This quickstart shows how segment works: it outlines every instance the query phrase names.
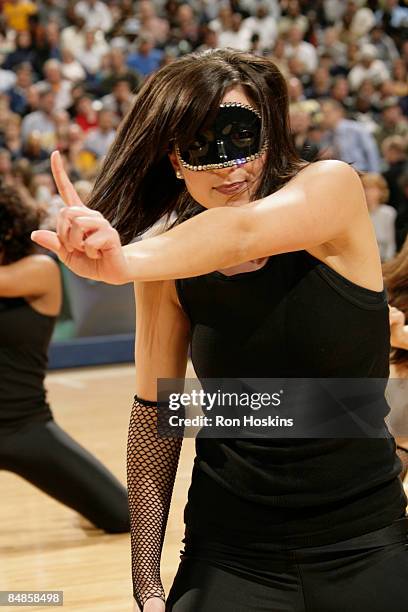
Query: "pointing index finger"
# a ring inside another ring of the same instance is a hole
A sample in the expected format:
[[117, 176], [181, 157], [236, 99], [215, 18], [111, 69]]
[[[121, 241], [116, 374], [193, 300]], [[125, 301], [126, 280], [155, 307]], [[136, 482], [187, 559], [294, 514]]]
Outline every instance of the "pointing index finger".
[[64, 202], [68, 206], [84, 206], [75, 189], [68, 177], [65, 171], [60, 153], [58, 151], [54, 151], [51, 155], [51, 170], [59, 192]]

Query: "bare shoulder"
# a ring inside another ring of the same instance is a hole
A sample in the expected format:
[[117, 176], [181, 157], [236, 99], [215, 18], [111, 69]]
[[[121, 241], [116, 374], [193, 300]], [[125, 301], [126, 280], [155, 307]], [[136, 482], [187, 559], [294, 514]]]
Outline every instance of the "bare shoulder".
[[326, 160], [318, 160], [307, 165], [302, 169], [299, 172], [296, 176], [305, 175], [313, 173], [326, 174], [335, 174], [337, 175], [342, 174], [342, 176], [347, 175], [354, 176], [358, 178], [358, 173], [351, 165], [346, 162], [340, 160], [332, 159], [328, 159]]
[[31, 281], [37, 279], [42, 286], [49, 280], [52, 285], [60, 277], [60, 271], [58, 263], [51, 257], [45, 254], [30, 254], [6, 266], [11, 281], [15, 280], [20, 282], [25, 278], [32, 285]]
[[58, 262], [52, 257], [46, 254], [35, 254], [25, 257], [22, 261], [26, 261], [26, 265], [49, 271], [51, 273], [55, 274], [59, 274], [60, 270]]
[[27, 299], [33, 308], [44, 314], [54, 316], [59, 312], [62, 291], [59, 266], [55, 260], [49, 256], [44, 254], [33, 254], [24, 257], [8, 265], [1, 266], [0, 287], [0, 294], [7, 297], [23, 297]]
[[339, 160], [320, 160], [310, 164], [298, 172], [298, 174], [291, 180], [298, 183], [300, 182], [306, 186], [312, 186], [315, 181], [319, 186], [336, 193], [340, 185], [342, 188], [342, 195], [344, 196], [344, 189], [356, 189], [361, 195], [362, 191], [362, 184], [358, 172], [351, 166], [347, 163]]
[[[339, 236], [341, 240], [347, 235], [360, 231], [369, 223], [369, 215], [363, 185], [358, 172], [347, 163], [339, 160], [320, 160], [303, 168], [287, 185], [307, 202], [312, 203], [326, 212], [327, 215], [342, 219], [345, 230], [342, 236]], [[358, 231], [356, 226], [360, 226]]]
[[382, 273], [377, 241], [368, 210], [363, 186], [358, 172], [347, 163], [335, 160], [321, 160], [303, 169], [295, 178], [302, 181], [302, 189], [310, 200], [327, 201], [330, 210], [333, 215], [342, 214], [347, 220], [345, 231], [334, 239], [308, 249], [310, 253], [327, 264], [348, 279], [359, 285], [375, 291], [381, 291], [383, 287]]

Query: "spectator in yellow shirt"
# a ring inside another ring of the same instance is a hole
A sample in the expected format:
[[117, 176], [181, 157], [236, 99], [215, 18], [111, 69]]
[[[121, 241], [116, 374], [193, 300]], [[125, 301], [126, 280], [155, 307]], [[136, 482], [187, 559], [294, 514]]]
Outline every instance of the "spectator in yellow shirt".
[[8, 27], [17, 31], [24, 31], [28, 30], [29, 24], [29, 17], [37, 12], [37, 5], [29, 0], [7, 0], [4, 4], [3, 9], [3, 13]]

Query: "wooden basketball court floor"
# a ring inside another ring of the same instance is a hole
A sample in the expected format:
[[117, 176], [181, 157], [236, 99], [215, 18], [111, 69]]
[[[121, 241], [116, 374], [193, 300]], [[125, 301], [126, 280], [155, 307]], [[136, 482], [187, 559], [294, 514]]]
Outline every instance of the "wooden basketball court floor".
[[[130, 534], [108, 534], [94, 527], [76, 512], [50, 497], [17, 475], [0, 470], [0, 591], [28, 591], [32, 590], [63, 591], [63, 606], [20, 606], [0, 607], [0, 611], [56, 610], [90, 612], [133, 612], [130, 560]], [[134, 388], [134, 364], [50, 372], [46, 379], [49, 401], [57, 423], [108, 467], [122, 483], [126, 485], [126, 453], [127, 433]], [[162, 577], [167, 594], [177, 568], [183, 533], [183, 512], [190, 480], [194, 453], [194, 439], [184, 439], [162, 557]], [[195, 375], [190, 364], [186, 375], [192, 379]]]
[[[133, 612], [130, 560], [130, 534], [108, 534], [95, 528], [77, 513], [51, 498], [18, 476], [7, 471], [0, 471], [0, 591], [58, 590], [64, 592], [64, 604], [62, 608], [66, 612]], [[106, 465], [122, 481], [126, 485], [126, 454], [127, 432], [134, 388], [134, 365], [119, 365], [94, 368], [86, 368], [52, 372], [46, 378], [49, 400], [57, 423]], [[177, 568], [183, 533], [183, 511], [190, 479], [194, 454], [194, 439], [184, 439], [170, 512], [162, 560], [162, 577], [167, 594]], [[26, 611], [30, 609], [47, 611], [56, 607], [0, 606], [0, 610]], [[191, 364], [188, 365], [187, 378], [195, 377]]]

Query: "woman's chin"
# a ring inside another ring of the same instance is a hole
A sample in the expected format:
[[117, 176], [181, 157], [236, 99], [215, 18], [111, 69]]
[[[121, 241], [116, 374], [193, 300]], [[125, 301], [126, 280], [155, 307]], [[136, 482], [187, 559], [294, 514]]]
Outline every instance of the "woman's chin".
[[237, 207], [245, 205], [249, 203], [250, 201], [250, 195], [247, 189], [245, 191], [235, 194], [237, 195], [225, 197], [223, 206], [232, 206]]
[[202, 203], [202, 207], [203, 206], [208, 209], [220, 207], [238, 207], [248, 205], [251, 201], [249, 195], [249, 193], [246, 189], [245, 192], [240, 193], [233, 196], [223, 196], [220, 194], [221, 197], [213, 198], [212, 197], [211, 202]]
[[233, 200], [230, 200], [225, 203], [226, 206], [233, 206], [237, 207], [246, 205], [250, 203], [250, 201], [248, 197], [248, 194], [243, 194], [242, 196]]

